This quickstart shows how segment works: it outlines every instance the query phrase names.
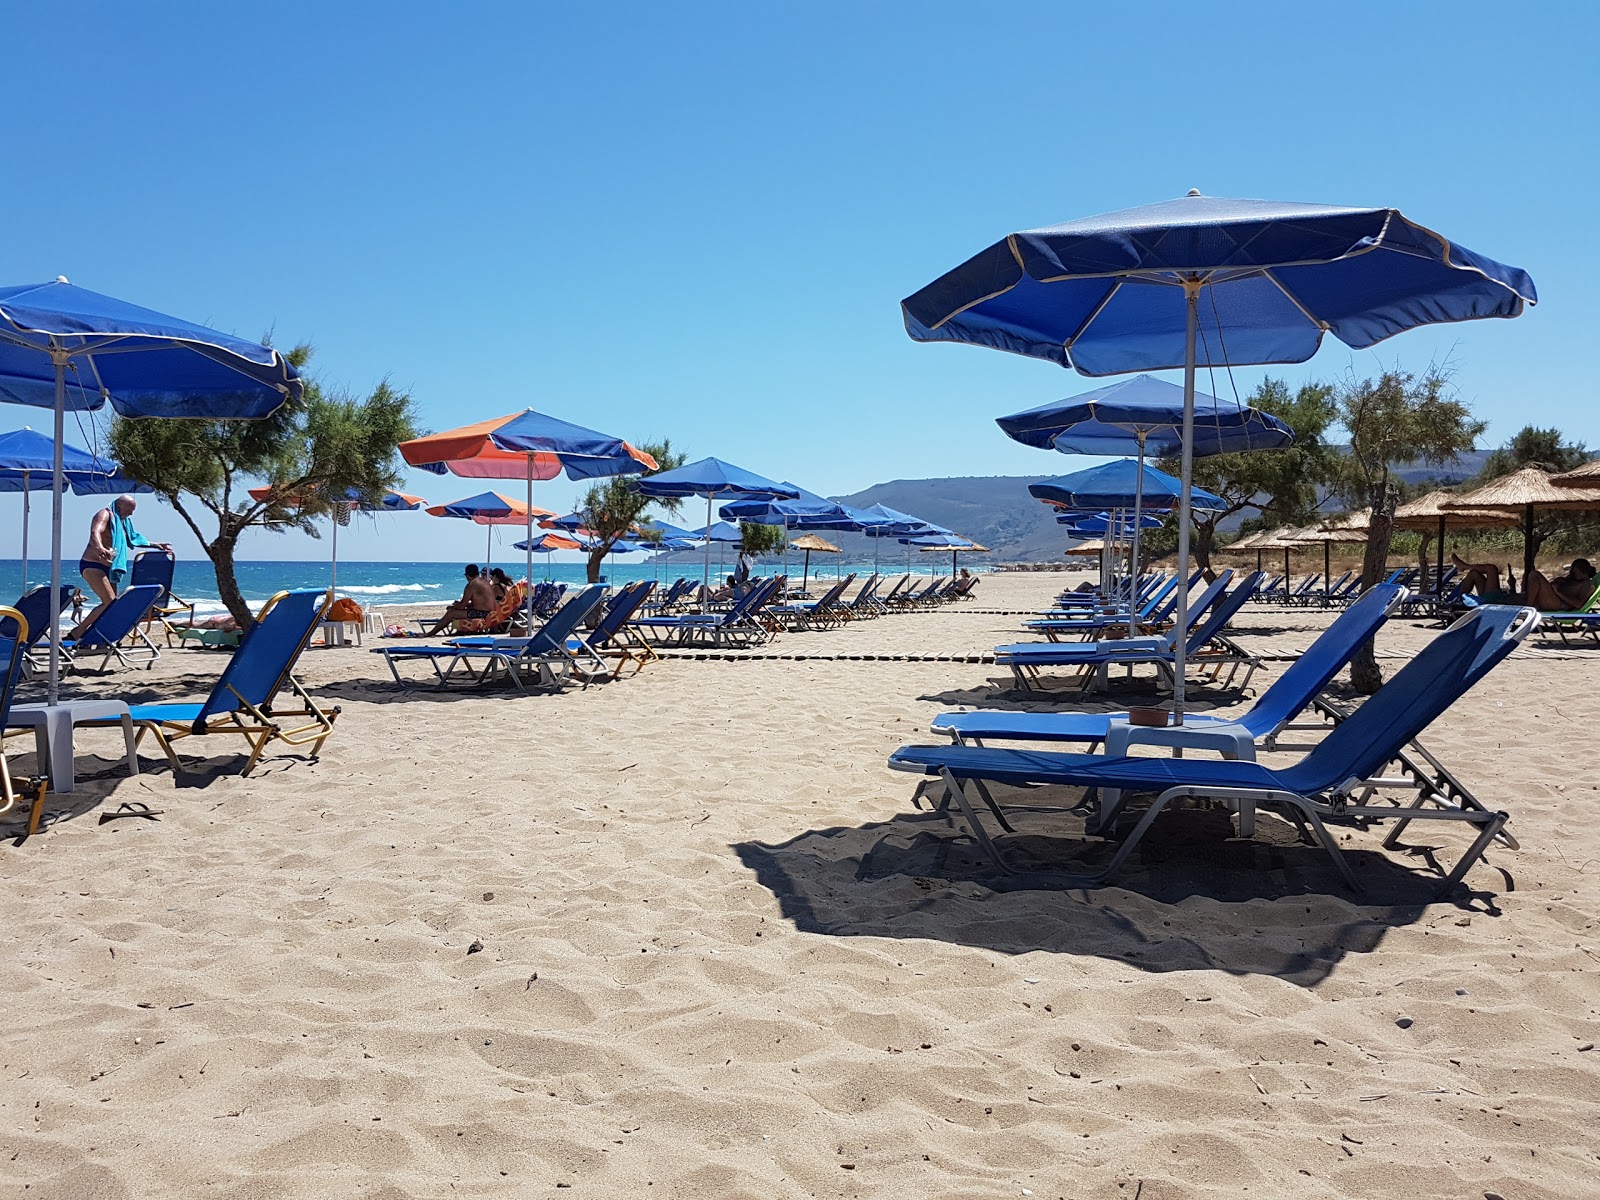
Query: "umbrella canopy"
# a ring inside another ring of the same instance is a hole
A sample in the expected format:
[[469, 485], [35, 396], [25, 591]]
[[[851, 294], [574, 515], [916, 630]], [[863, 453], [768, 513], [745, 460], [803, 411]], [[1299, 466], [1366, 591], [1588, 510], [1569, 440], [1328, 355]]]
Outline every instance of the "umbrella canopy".
[[665, 541], [677, 540], [688, 541], [694, 538], [693, 532], [664, 521], [652, 520], [637, 523], [636, 528], [641, 536], [647, 537], [658, 536]]
[[796, 538], [791, 544], [794, 548], [808, 553], [813, 552], [838, 554], [843, 552], [839, 547], [819, 536], [814, 534], [807, 533]]
[[[1190, 506], [1187, 495], [1194, 445], [1195, 373], [1198, 367], [1301, 362], [1314, 356], [1326, 331], [1357, 350], [1423, 324], [1520, 315], [1537, 297], [1528, 274], [1462, 248], [1390, 208], [1357, 208], [1206, 197], [1193, 190], [1185, 198], [1009, 235], [903, 301], [904, 326], [914, 340], [959, 341], [1041, 358], [1092, 376], [1183, 366], [1185, 395], [1178, 552], [1180, 577], [1189, 570]], [[1176, 646], [1174, 715], [1181, 725], [1184, 703], [1185, 645]], [[1176, 618], [1180, 628], [1186, 619], [1187, 597], [1180, 590]]]
[[[1519, 523], [1515, 513], [1491, 509], [1461, 509], [1444, 507], [1445, 503], [1456, 499], [1455, 494], [1441, 490], [1436, 490], [1399, 505], [1394, 514], [1394, 528], [1413, 531], [1431, 531], [1442, 521], [1451, 528], [1477, 528], [1514, 527]], [[1557, 476], [1552, 481], [1559, 481], [1562, 477]]]
[[[1108, 456], [1135, 453], [1164, 458], [1179, 453], [1183, 445], [1184, 387], [1149, 375], [1142, 375], [996, 420], [1001, 429], [1014, 440], [1033, 447], [1071, 453]], [[1279, 449], [1293, 444], [1294, 433], [1282, 420], [1244, 405], [1225, 402], [1204, 393], [1195, 394], [1194, 455], [1205, 455], [1238, 451]]]
[[910, 536], [918, 533], [937, 532], [939, 528], [921, 519], [881, 504], [877, 504], [866, 508], [846, 508], [858, 531], [870, 537], [889, 537]]
[[1064, 554], [1070, 556], [1081, 556], [1092, 557], [1103, 553], [1105, 546], [1104, 540], [1094, 539], [1076, 544], [1065, 549]]
[[744, 536], [737, 526], [724, 521], [717, 521], [707, 526], [691, 531], [688, 536], [693, 540], [733, 544], [742, 542]]
[[578, 540], [559, 533], [548, 532], [514, 544], [514, 548], [539, 553], [552, 553], [558, 550], [575, 550], [580, 548], [581, 544]]
[[1530, 465], [1491, 481], [1481, 488], [1440, 502], [1441, 510], [1491, 510], [1521, 515], [1525, 540], [1524, 578], [1533, 571], [1539, 543], [1534, 527], [1535, 514], [1539, 511], [1600, 511], [1600, 486], [1589, 487], [1554, 483], [1551, 475], [1540, 466]]
[[[261, 419], [303, 394], [303, 386], [295, 369], [277, 350], [71, 285], [63, 276], [51, 283], [0, 287], [0, 401], [54, 409], [53, 441], [64, 448], [64, 413], [68, 410], [93, 410], [109, 402], [122, 417]], [[61, 570], [61, 460], [53, 461], [51, 590], [59, 593]], [[59, 695], [59, 644], [50, 639], [47, 703], [56, 705]]]
[[[1136, 498], [1142, 495], [1146, 505], [1159, 511], [1169, 511], [1181, 492], [1181, 481], [1145, 463], [1142, 468], [1133, 459], [1125, 459], [1030, 485], [1027, 491], [1036, 498], [1074, 507], [1097, 509], [1133, 507]], [[1219, 511], [1229, 507], [1224, 500], [1202, 489], [1191, 489], [1192, 506]]]
[[[709, 457], [673, 470], [659, 473], [635, 482], [633, 486], [643, 495], [667, 498], [705, 496], [707, 501], [706, 528], [713, 526], [712, 509], [716, 497], [723, 496], [763, 499], [795, 499], [800, 490], [792, 485], [771, 480], [713, 457]], [[703, 569], [703, 594], [709, 597], [710, 538], [706, 542]]]
[[575, 480], [638, 473], [656, 468], [655, 459], [620, 439], [530, 409], [402, 443], [399, 450], [409, 464], [439, 475], [447, 473], [470, 478], [549, 480], [564, 474]]
[[796, 486], [797, 495], [792, 499], [766, 499], [754, 498], [734, 501], [724, 505], [718, 510], [720, 517], [730, 521], [749, 521], [762, 524], [781, 525], [790, 529], [828, 529], [849, 530], [857, 528], [856, 521], [844, 506]]
[[430, 506], [426, 510], [431, 516], [465, 519], [490, 527], [486, 532], [486, 568], [492, 557], [492, 527], [498, 525], [522, 525], [530, 530], [535, 519], [555, 516], [550, 511], [531, 507], [496, 492], [486, 492], [445, 504]]
[[[1088, 533], [1102, 534], [1112, 532], [1119, 536], [1127, 536], [1135, 527], [1134, 518], [1123, 510], [1115, 514], [1104, 512], [1092, 516], [1070, 515], [1057, 516], [1057, 522]], [[1151, 514], [1143, 514], [1136, 523], [1139, 529], [1158, 528], [1164, 523], [1162, 519]]]

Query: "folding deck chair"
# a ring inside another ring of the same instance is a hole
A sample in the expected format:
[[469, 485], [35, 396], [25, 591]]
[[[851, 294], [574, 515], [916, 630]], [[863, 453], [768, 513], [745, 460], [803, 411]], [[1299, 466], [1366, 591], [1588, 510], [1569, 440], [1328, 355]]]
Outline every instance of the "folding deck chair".
[[[327, 589], [307, 589], [277, 593], [264, 604], [205, 701], [198, 703], [130, 704], [129, 714], [141, 740], [146, 732], [154, 737], [175, 771], [183, 768], [172, 744], [185, 738], [218, 734], [244, 736], [251, 750], [240, 775], [249, 775], [273, 741], [296, 747], [310, 743], [309, 757], [315, 759], [332, 731], [341, 708], [322, 709], [293, 675], [295, 665], [333, 600]], [[276, 696], [286, 689], [301, 703], [301, 707], [279, 707]], [[119, 718], [83, 722], [86, 727], [114, 727], [121, 723]], [[308, 718], [305, 723], [284, 729], [283, 717]]]
[[[1119, 614], [1102, 614], [1092, 610], [1084, 610], [1083, 616], [1037, 618], [1026, 623], [1027, 628], [1044, 634], [1049, 641], [1056, 642], [1068, 635], [1083, 635], [1084, 641], [1107, 629], [1129, 626], [1130, 622], [1126, 610]], [[1150, 596], [1133, 620], [1132, 627], [1148, 632], [1153, 632], [1168, 621], [1176, 607], [1178, 596], [1175, 576]], [[1197, 571], [1195, 580], [1201, 576]]]
[[725, 612], [693, 613], [637, 618], [632, 624], [655, 637], [657, 646], [686, 646], [697, 642], [718, 646], [734, 643], [744, 644], [765, 641], [770, 634], [756, 617], [757, 610], [781, 588], [781, 579], [772, 579], [752, 587]]
[[1258, 805], [1280, 810], [1317, 838], [1353, 891], [1361, 888], [1324, 821], [1370, 821], [1455, 820], [1474, 826], [1476, 837], [1441, 883], [1448, 893], [1505, 827], [1508, 813], [1452, 802], [1432, 792], [1421, 793], [1408, 805], [1371, 803], [1373, 791], [1385, 782], [1376, 774], [1535, 629], [1540, 617], [1533, 609], [1489, 606], [1477, 609], [1437, 637], [1295, 765], [1276, 771], [1251, 761], [1102, 756], [952, 745], [900, 747], [889, 759], [890, 767], [942, 780], [941, 806], [954, 804], [972, 834], [1002, 871], [1012, 870], [974, 812], [962, 784], [975, 780], [1030, 786], [1042, 784], [1083, 787], [1120, 794], [1157, 792], [1156, 798], [1099, 873], [1073, 879], [1079, 885], [1101, 882], [1121, 868], [1165, 806], [1180, 798], [1212, 798], [1236, 807], [1246, 829]]
[[[524, 637], [465, 637], [453, 639], [444, 646], [386, 646], [370, 651], [383, 655], [398, 685], [412, 686], [397, 670], [400, 661], [423, 661], [432, 668], [438, 687], [449, 687], [460, 668], [473, 685], [487, 685], [503, 671], [520, 693], [527, 691], [522, 674], [531, 667], [541, 686], [559, 688], [569, 673], [574, 660], [566, 641], [603, 600], [605, 585], [595, 584], [584, 587], [557, 610], [537, 633]], [[475, 660], [484, 665], [474, 670]]]
[[[600, 661], [598, 671], [589, 673], [603, 677], [618, 678], [624, 663], [632, 663], [635, 675], [649, 662], [659, 660], [658, 656], [648, 642], [630, 627], [629, 623], [647, 602], [656, 585], [648, 579], [625, 586], [607, 603], [606, 610], [594, 628], [582, 637], [582, 641], [588, 652]], [[574, 670], [584, 675], [584, 668], [575, 662]], [[612, 665], [607, 661], [613, 658], [617, 661]]]
[[[40, 637], [19, 607], [0, 606], [0, 731], [6, 727], [13, 701], [25, 667], [27, 646]], [[0, 816], [12, 812], [27, 803], [26, 835], [37, 833], [49, 782], [46, 777], [12, 777], [4, 753], [0, 750]], [[42, 592], [48, 598], [48, 585], [27, 593]], [[40, 611], [49, 611], [46, 603]]]
[[795, 603], [772, 606], [768, 611], [791, 630], [836, 628], [842, 626], [846, 618], [839, 612], [839, 599], [856, 576], [852, 573], [834, 584], [815, 601], [809, 604]]
[[[99, 669], [103, 673], [113, 655], [124, 666], [132, 666], [136, 658], [143, 659], [147, 670], [160, 656], [160, 650], [139, 626], [162, 591], [158, 584], [132, 586], [115, 598], [77, 639], [64, 638], [60, 643], [62, 654], [69, 665], [76, 667], [76, 656], [85, 652], [103, 651]], [[133, 644], [125, 648], [120, 643], [130, 639]]]
[[16, 602], [15, 609], [23, 618], [24, 635], [21, 647], [23, 673], [30, 676], [36, 671], [45, 669], [48, 655], [47, 634], [57, 626], [59, 616], [71, 603], [72, 585], [64, 584], [59, 586], [55, 608], [51, 611], [49, 586], [45, 584], [31, 589]]
[[181, 626], [175, 626], [172, 619], [182, 613], [187, 613], [186, 626], [193, 626], [195, 618], [195, 605], [176, 596], [172, 590], [175, 567], [175, 556], [172, 551], [154, 547], [139, 549], [131, 560], [128, 579], [129, 587], [151, 584], [157, 585], [161, 590], [144, 622], [146, 633], [153, 622], [160, 621], [169, 649]]

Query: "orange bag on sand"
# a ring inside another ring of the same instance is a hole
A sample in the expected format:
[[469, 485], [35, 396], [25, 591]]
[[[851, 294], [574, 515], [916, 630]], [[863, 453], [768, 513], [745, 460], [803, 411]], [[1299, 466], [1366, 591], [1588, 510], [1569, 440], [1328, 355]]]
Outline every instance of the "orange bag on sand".
[[329, 621], [348, 622], [361, 622], [364, 618], [363, 610], [356, 602], [347, 597], [339, 597], [332, 603], [327, 612], [325, 619]]

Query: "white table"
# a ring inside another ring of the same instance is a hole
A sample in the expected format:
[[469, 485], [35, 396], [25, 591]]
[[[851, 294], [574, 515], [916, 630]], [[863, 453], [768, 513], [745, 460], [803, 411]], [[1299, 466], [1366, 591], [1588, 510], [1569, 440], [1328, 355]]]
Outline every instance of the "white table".
[[82, 699], [63, 701], [55, 705], [39, 704], [15, 705], [11, 708], [7, 723], [11, 726], [31, 726], [35, 733], [36, 750], [40, 768], [50, 776], [52, 792], [69, 793], [75, 791], [75, 766], [73, 744], [73, 727], [82, 722], [120, 718], [125, 737], [130, 774], [139, 775], [135, 732], [127, 704], [123, 701]]
[[[1146, 726], [1133, 724], [1125, 719], [1112, 718], [1103, 750], [1107, 757], [1124, 757], [1129, 747], [1136, 744], [1165, 746], [1177, 748], [1215, 750], [1225, 759], [1256, 761], [1255, 741], [1248, 729], [1234, 722], [1206, 721], [1178, 726]], [[1241, 800], [1237, 802], [1240, 836], [1247, 838], [1253, 835], [1255, 814], [1253, 801]], [[1116, 811], [1121, 791], [1108, 789], [1102, 795], [1102, 822]]]
[[323, 621], [320, 625], [326, 647], [344, 646], [349, 644], [349, 638], [353, 636], [356, 646], [362, 646], [363, 622]]

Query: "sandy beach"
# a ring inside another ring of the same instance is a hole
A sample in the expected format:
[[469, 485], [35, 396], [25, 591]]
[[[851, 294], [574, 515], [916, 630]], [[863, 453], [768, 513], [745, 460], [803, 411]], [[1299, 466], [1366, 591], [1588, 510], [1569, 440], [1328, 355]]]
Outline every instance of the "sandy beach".
[[[1432, 898], [1425, 853], [1383, 852], [1378, 832], [1343, 831], [1369, 891], [1348, 893], [1324, 856], [1271, 817], [1244, 843], [1219, 811], [1171, 814], [1115, 884], [1088, 891], [997, 874], [950, 828], [912, 809], [913, 778], [886, 769], [885, 756], [953, 706], [1120, 707], [1149, 688], [1098, 699], [1020, 700], [981, 655], [1019, 636], [1020, 613], [1047, 605], [1065, 575], [987, 575], [972, 603], [782, 638], [754, 655], [668, 659], [620, 682], [537, 697], [398, 689], [366, 648], [313, 649], [301, 661], [302, 681], [343, 713], [320, 762], [280, 753], [240, 780], [234, 743], [217, 740], [209, 768], [179, 775], [147, 753], [141, 777], [127, 777], [115, 733], [80, 733], [79, 789], [47, 832], [2, 850], [8, 895], [0, 1196], [33, 1198], [786, 1197], [1502, 1197], [1506, 1200], [1600, 1196], [1600, 829], [1594, 824], [1597, 651], [1524, 645], [1424, 738], [1479, 795], [1510, 812], [1520, 849], [1493, 848], [1452, 901]], [[200, 698], [223, 665], [216, 653], [173, 649], [152, 670], [72, 677], [73, 690], [142, 700]], [[1238, 636], [1268, 662], [1257, 692], [1330, 621], [1324, 612], [1248, 606]], [[1076, 853], [1082, 818], [1042, 813], [1017, 820], [1029, 854]], [[1388, 670], [1431, 636], [1420, 622], [1398, 620], [1378, 640]], [[1464, 836], [1422, 827], [1407, 839], [1452, 863]], [[1199, 706], [1242, 709], [1251, 696], [1212, 689]], [[7, 744], [14, 771], [33, 767], [30, 741]], [[1002, 801], [1044, 803], [1004, 787]]]

